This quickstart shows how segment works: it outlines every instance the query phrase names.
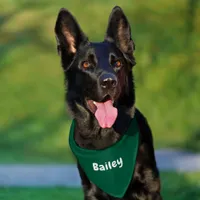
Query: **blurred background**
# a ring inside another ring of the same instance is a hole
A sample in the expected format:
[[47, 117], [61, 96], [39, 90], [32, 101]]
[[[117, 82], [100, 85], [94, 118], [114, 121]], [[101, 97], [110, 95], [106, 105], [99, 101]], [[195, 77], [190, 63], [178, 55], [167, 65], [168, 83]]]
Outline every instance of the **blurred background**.
[[[64, 78], [60, 63], [60, 59], [57, 54], [54, 30], [55, 21], [60, 8], [64, 7], [68, 9], [74, 14], [83, 30], [92, 41], [102, 41], [106, 30], [109, 14], [115, 5], [121, 6], [127, 16], [132, 28], [132, 36], [136, 45], [135, 55], [137, 64], [133, 70], [136, 81], [136, 106], [145, 114], [153, 131], [155, 149], [172, 148], [196, 152], [200, 152], [200, 43], [200, 0], [156, 0], [152, 1], [140, 0], [128, 0], [124, 1], [118, 0], [83, 0], [55, 0], [0, 0], [0, 7], [0, 164], [38, 164], [75, 163], [68, 147], [68, 133], [71, 120], [64, 101]], [[190, 173], [162, 172], [163, 188], [163, 193], [166, 199], [183, 200], [191, 198], [200, 200], [200, 172]], [[58, 188], [47, 190], [38, 189], [32, 190], [22, 188], [5, 190], [0, 187], [0, 194], [5, 200], [20, 194], [19, 199], [50, 199], [54, 196], [63, 199], [82, 199], [81, 190], [74, 189]], [[32, 192], [35, 197], [31, 198]]]

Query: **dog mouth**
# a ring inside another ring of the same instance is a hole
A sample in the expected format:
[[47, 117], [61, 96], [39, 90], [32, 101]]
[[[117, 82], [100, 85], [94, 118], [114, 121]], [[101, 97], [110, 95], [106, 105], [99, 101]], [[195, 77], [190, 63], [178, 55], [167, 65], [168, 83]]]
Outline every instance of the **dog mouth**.
[[97, 106], [102, 103], [104, 103], [108, 101], [111, 101], [113, 105], [114, 101], [109, 95], [106, 95], [102, 100], [98, 102], [93, 100], [87, 100], [87, 105], [90, 111], [91, 111], [94, 115], [98, 107]]
[[107, 95], [99, 102], [97, 102], [93, 100], [86, 100], [88, 108], [95, 116], [99, 124], [102, 128], [111, 128], [114, 123], [116, 120], [118, 112], [117, 113], [117, 108], [113, 107], [114, 101], [109, 95]]

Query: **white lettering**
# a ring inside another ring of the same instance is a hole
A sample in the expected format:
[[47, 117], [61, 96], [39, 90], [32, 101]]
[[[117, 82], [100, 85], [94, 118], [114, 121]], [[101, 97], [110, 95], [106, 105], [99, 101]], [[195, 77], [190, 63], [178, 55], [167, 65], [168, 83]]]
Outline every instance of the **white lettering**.
[[93, 163], [93, 170], [96, 171], [103, 171], [112, 170], [114, 168], [119, 167], [117, 168], [122, 168], [123, 166], [123, 160], [121, 157], [117, 159], [117, 160], [105, 162], [104, 164]]
[[117, 158], [117, 163], [119, 166], [119, 168], [122, 168], [123, 166], [123, 161], [121, 157], [120, 156], [119, 161]]
[[116, 161], [114, 161], [113, 160], [112, 165], [113, 168], [117, 167], [117, 165]]
[[105, 167], [103, 165], [99, 165], [100, 171], [105, 171]]
[[99, 170], [98, 165], [98, 163], [93, 163], [93, 167], [94, 171], [98, 171]]
[[109, 169], [112, 169], [110, 160], [108, 163]]
[[108, 166], [106, 162], [105, 161], [105, 166], [106, 170], [108, 170]]

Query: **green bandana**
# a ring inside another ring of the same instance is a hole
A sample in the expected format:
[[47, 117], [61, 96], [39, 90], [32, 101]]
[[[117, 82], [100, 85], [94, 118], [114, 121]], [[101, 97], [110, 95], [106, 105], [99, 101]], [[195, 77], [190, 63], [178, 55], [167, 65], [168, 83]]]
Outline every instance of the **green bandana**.
[[69, 139], [69, 143], [72, 151], [76, 157], [80, 165], [84, 171], [91, 182], [92, 182], [109, 195], [120, 198], [123, 197], [128, 188], [130, 181], [131, 181], [135, 165], [138, 148], [139, 138], [139, 131], [136, 119], [136, 117], [134, 117], [131, 122], [130, 126], [127, 131], [121, 139], [117, 142], [111, 146], [105, 149], [101, 150], [90, 150], [79, 147], [76, 143], [74, 139], [74, 134], [75, 122], [73, 119], [71, 126]]

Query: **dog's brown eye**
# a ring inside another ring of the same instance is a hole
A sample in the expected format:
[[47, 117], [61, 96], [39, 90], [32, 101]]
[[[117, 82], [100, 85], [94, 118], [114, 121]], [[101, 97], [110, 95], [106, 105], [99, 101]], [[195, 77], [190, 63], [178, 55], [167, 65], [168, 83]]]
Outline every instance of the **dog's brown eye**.
[[114, 67], [120, 68], [122, 66], [122, 62], [118, 60], [114, 63]]
[[85, 68], [85, 69], [89, 67], [90, 65], [88, 61], [84, 61], [82, 64], [83, 68]]

